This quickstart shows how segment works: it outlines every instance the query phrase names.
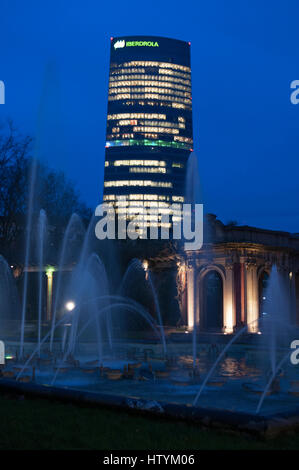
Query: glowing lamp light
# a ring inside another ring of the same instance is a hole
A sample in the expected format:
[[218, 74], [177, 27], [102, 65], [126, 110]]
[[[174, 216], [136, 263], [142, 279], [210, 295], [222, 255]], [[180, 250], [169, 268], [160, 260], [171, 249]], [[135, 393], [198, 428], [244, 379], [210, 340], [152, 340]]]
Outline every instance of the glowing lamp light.
[[142, 263], [143, 268], [146, 272], [148, 269], [148, 261], [146, 260], [145, 259]]
[[68, 310], [70, 312], [74, 310], [76, 305], [75, 304], [73, 301], [68, 301], [65, 305], [66, 310]]
[[51, 266], [48, 266], [46, 269], [46, 275], [49, 276], [53, 275], [53, 272], [55, 272], [55, 268]]

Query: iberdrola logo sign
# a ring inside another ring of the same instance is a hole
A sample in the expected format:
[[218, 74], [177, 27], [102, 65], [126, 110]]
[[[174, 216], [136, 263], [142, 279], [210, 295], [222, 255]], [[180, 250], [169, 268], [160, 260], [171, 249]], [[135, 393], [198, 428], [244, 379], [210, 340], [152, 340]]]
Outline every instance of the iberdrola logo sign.
[[115, 42], [114, 45], [114, 49], [122, 48], [125, 47], [125, 41], [123, 40], [119, 40]]
[[114, 44], [114, 49], [117, 49], [127, 47], [159, 47], [159, 43], [158, 42], [150, 41], [133, 41], [117, 40]]

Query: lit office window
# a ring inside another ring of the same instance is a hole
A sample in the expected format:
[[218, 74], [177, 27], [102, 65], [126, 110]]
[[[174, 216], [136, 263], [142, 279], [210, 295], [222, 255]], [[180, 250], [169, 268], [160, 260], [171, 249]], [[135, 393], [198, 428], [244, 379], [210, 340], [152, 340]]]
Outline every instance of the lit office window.
[[157, 160], [115, 160], [114, 162], [114, 166], [160, 166], [164, 167], [166, 166], [166, 162], [165, 161]]
[[169, 188], [173, 187], [171, 182], [160, 182], [148, 180], [119, 180], [117, 181], [105, 181], [104, 184], [105, 187], [116, 187], [131, 186], [154, 187]]
[[129, 169], [129, 172], [134, 173], [166, 173], [166, 169], [161, 167], [154, 168], [148, 167], [133, 167]]

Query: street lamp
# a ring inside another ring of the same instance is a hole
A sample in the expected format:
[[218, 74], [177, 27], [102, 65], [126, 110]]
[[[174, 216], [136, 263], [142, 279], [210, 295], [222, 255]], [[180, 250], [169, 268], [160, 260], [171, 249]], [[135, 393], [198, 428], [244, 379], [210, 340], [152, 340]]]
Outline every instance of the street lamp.
[[68, 301], [65, 305], [66, 310], [68, 310], [70, 312], [74, 310], [76, 306], [74, 302], [72, 301]]
[[[62, 341], [61, 345], [62, 349], [62, 352], [64, 352], [65, 348], [66, 341], [68, 328], [69, 327], [71, 326], [71, 323], [65, 323], [64, 326]], [[76, 305], [74, 301], [67, 301], [65, 304], [65, 308], [68, 312], [72, 312], [75, 309]]]

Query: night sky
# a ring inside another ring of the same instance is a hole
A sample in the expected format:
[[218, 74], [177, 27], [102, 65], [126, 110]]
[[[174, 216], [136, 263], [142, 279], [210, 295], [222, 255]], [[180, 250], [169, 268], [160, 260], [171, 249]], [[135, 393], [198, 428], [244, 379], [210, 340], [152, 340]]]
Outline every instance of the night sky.
[[299, 106], [290, 103], [290, 82], [299, 78], [299, 0], [239, 0], [173, 1], [113, 0], [104, 2], [99, 0], [0, 0], [0, 78], [6, 85], [6, 105], [0, 105], [0, 119], [10, 117], [21, 131], [38, 138], [38, 157], [54, 168], [61, 169], [75, 182], [84, 200], [94, 208], [102, 194], [110, 37], [126, 35], [158, 35], [191, 41], [194, 130], [195, 150], [198, 156], [203, 199], [206, 211], [215, 213], [223, 221], [235, 220], [239, 223], [295, 232], [299, 232], [298, 176], [299, 172]]

